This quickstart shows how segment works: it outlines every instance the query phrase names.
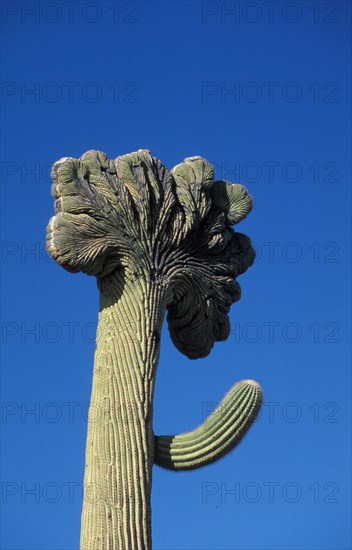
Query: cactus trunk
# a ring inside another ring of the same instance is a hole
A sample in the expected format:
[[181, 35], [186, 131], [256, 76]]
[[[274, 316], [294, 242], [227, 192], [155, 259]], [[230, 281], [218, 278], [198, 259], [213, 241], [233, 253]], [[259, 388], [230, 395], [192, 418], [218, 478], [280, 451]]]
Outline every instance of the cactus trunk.
[[165, 311], [165, 291], [162, 286], [142, 279], [131, 281], [121, 278], [118, 284], [115, 280], [114, 289], [117, 298], [101, 293], [91, 401], [88, 424], [84, 486], [84, 497], [81, 527], [81, 550], [147, 550], [151, 548], [151, 519], [150, 502], [152, 467], [154, 460], [154, 438], [152, 428], [152, 405], [154, 384], [159, 353], [159, 338]]

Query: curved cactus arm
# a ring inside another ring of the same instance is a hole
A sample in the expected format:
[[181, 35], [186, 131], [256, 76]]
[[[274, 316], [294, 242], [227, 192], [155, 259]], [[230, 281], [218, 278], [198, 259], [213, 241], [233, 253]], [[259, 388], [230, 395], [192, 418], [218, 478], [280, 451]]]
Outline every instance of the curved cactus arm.
[[201, 426], [191, 432], [174, 436], [155, 436], [155, 464], [170, 470], [189, 470], [199, 468], [212, 463], [224, 456], [240, 442], [254, 422], [262, 404], [262, 392], [259, 384], [251, 380], [243, 380], [234, 385], [215, 410], [205, 421]]

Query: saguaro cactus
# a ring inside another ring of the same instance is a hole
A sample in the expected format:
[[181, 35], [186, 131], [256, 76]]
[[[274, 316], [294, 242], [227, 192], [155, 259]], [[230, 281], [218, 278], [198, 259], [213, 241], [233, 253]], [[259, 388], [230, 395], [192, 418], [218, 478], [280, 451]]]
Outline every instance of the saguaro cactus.
[[176, 436], [154, 436], [152, 426], [154, 386], [162, 325], [166, 310], [170, 335], [177, 349], [191, 359], [208, 356], [215, 342], [226, 339], [229, 333], [228, 311], [232, 303], [240, 299], [240, 288], [235, 279], [253, 263], [254, 252], [247, 237], [230, 227], [245, 217], [251, 209], [252, 201], [244, 187], [214, 180], [213, 166], [200, 157], [189, 157], [170, 172], [145, 149], [110, 160], [102, 152], [88, 151], [80, 159], [64, 158], [55, 163], [52, 173], [56, 215], [50, 220], [47, 230], [47, 250], [55, 260], [67, 270], [96, 276], [100, 295], [100, 306], [91, 401], [88, 427], [81, 534], [81, 550], [148, 550], [151, 546], [151, 520], [150, 499], [153, 464], [176, 470], [197, 468], [215, 461], [236, 445], [254, 421], [261, 404], [260, 386], [251, 380], [241, 381], [233, 387], [213, 414], [198, 428], [192, 432]]

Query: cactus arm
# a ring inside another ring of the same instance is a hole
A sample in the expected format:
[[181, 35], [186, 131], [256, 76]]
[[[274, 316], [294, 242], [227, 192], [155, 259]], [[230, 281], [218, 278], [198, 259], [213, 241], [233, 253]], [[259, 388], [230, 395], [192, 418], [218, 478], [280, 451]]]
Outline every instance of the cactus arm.
[[255, 420], [260, 409], [262, 401], [262, 394], [260, 386], [256, 382], [249, 380], [244, 380], [235, 384], [210, 416], [196, 429], [190, 432], [174, 436], [155, 436], [155, 464], [164, 468], [172, 470], [189, 470], [199, 468], [215, 462], [233, 449], [243, 438]]

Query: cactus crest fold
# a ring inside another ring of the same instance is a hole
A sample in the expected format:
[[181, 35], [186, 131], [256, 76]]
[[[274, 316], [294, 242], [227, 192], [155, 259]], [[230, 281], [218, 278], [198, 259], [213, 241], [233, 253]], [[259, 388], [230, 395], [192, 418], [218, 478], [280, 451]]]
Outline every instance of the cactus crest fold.
[[154, 385], [159, 354], [161, 330], [166, 315], [171, 338], [177, 349], [193, 360], [209, 354], [215, 342], [227, 339], [230, 328], [228, 314], [231, 305], [240, 298], [240, 288], [236, 278], [253, 263], [255, 254], [248, 237], [235, 231], [232, 226], [242, 220], [252, 209], [251, 197], [242, 185], [215, 180], [213, 166], [201, 157], [190, 157], [170, 171], [146, 149], [110, 160], [100, 151], [88, 151], [80, 159], [64, 158], [55, 163], [52, 171], [55, 212], [47, 227], [47, 249], [56, 262], [69, 271], [96, 276], [100, 295], [100, 304], [91, 401], [89, 410], [81, 533], [81, 550], [146, 550], [151, 548], [151, 521], [150, 498], [153, 463], [172, 470], [194, 469], [213, 462], [235, 447], [253, 423], [261, 405], [262, 396], [259, 384], [247, 380], [235, 384], [212, 415], [198, 428], [187, 434], [154, 437], [152, 425]]

